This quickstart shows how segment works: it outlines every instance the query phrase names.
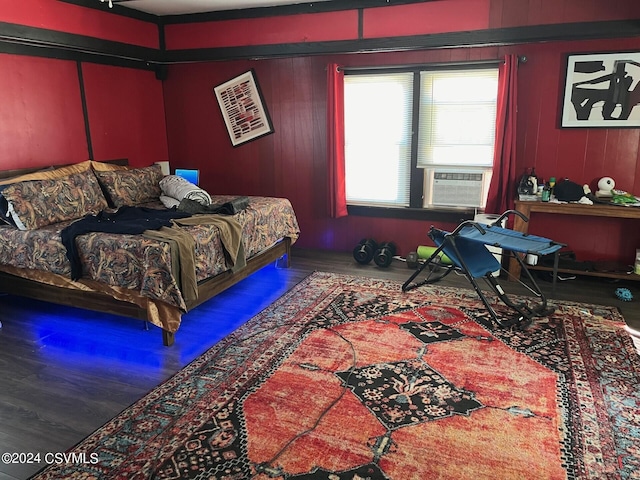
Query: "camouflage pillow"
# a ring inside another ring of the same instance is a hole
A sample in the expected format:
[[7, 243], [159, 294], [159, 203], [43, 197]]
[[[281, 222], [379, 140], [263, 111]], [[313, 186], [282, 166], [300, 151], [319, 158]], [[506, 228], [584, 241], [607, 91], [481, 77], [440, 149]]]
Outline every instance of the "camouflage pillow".
[[110, 201], [112, 206], [116, 207], [125, 206], [134, 206], [158, 200], [161, 194], [161, 190], [159, 183], [163, 176], [160, 165], [153, 165], [151, 166], [137, 169], [106, 171], [96, 171], [95, 173], [99, 181]]
[[95, 214], [107, 207], [107, 203], [96, 178], [91, 169], [87, 171], [73, 174], [63, 177], [52, 179], [21, 181], [8, 186], [1, 192], [8, 204], [8, 211], [19, 229], [23, 230], [29, 230], [56, 223], [81, 218], [88, 214]]

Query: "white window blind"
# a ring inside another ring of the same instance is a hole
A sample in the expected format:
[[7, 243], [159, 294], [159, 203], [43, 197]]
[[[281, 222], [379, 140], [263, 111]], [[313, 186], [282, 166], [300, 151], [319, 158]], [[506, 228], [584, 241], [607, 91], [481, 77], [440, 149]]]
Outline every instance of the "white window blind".
[[408, 206], [410, 196], [412, 99], [413, 91], [413, 74], [409, 72], [401, 73], [344, 75], [345, 95], [345, 145], [346, 167], [346, 195], [349, 204], [389, 206]]
[[421, 90], [420, 97], [418, 156], [418, 166], [425, 168], [437, 166], [491, 167], [493, 162], [498, 82], [498, 68], [439, 71], [424, 71], [420, 73]]

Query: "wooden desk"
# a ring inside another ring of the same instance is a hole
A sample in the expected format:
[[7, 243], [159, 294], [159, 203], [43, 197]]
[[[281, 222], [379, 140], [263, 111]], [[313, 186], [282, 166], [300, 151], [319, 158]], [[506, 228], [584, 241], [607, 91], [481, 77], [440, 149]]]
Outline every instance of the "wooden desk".
[[[628, 207], [602, 204], [586, 205], [573, 203], [569, 204], [535, 201], [515, 201], [515, 209], [526, 216], [527, 218], [531, 219], [531, 213], [543, 213], [573, 215], [582, 216], [597, 216], [615, 218], [619, 218], [640, 219], [640, 207]], [[559, 272], [602, 277], [640, 280], [640, 275], [633, 274], [602, 272], [588, 272], [563, 269], [558, 269]], [[511, 280], [520, 278], [521, 269], [516, 260], [512, 258], [509, 262], [509, 271]], [[528, 223], [523, 220], [518, 216], [514, 214], [514, 230], [524, 233], [528, 232]], [[551, 268], [539, 267], [533, 267], [534, 269], [547, 270], [551, 271]]]

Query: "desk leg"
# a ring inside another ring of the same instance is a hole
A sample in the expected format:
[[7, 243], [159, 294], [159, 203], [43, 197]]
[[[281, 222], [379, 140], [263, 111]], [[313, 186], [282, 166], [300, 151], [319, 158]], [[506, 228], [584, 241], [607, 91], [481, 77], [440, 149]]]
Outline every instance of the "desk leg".
[[555, 296], [558, 273], [559, 257], [559, 251], [556, 251], [554, 257], [554, 262], [552, 284], [552, 294]]
[[[520, 277], [521, 272], [521, 268], [519, 264], [516, 259], [512, 257], [509, 260], [509, 265], [508, 269], [509, 273], [509, 280], [513, 281], [517, 281]], [[514, 225], [513, 229], [518, 232], [527, 233], [528, 229], [528, 223], [518, 216], [514, 214]], [[530, 218], [530, 207], [521, 204], [516, 207], [516, 210], [524, 215], [528, 218]], [[518, 255], [518, 253], [514, 252], [513, 255]]]

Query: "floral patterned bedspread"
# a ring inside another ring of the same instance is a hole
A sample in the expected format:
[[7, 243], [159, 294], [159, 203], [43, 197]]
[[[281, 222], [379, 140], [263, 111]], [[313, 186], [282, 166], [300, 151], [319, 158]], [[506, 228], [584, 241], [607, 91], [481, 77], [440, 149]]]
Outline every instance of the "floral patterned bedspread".
[[[83, 277], [111, 285], [136, 290], [142, 296], [162, 301], [186, 311], [185, 302], [171, 268], [171, 250], [168, 243], [136, 235], [95, 232], [76, 237], [76, 242], [83, 266]], [[33, 230], [23, 231], [7, 225], [0, 225], [0, 264], [16, 267], [50, 272], [70, 277], [70, 266], [60, 235], [61, 231], [72, 222], [63, 222]], [[291, 204], [288, 199], [268, 197], [250, 197], [249, 207], [233, 216], [242, 226], [245, 255], [247, 259], [267, 249], [284, 237], [289, 237], [294, 243], [299, 235], [299, 226]], [[196, 225], [180, 227], [194, 236], [195, 242], [196, 280], [200, 281], [228, 270], [217, 227], [210, 225]], [[230, 201], [236, 196], [211, 196], [214, 204]]]

